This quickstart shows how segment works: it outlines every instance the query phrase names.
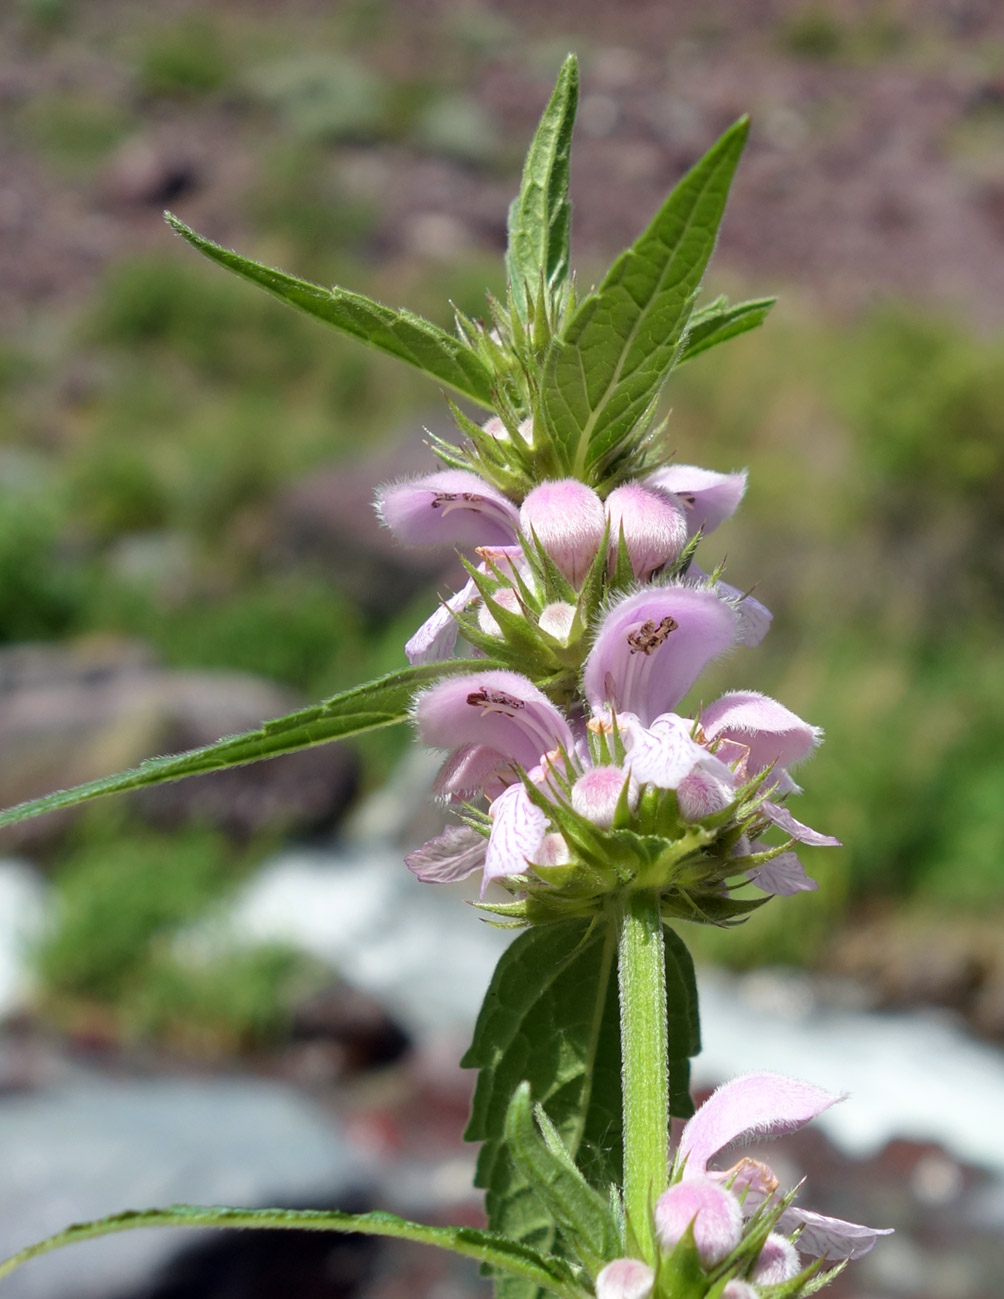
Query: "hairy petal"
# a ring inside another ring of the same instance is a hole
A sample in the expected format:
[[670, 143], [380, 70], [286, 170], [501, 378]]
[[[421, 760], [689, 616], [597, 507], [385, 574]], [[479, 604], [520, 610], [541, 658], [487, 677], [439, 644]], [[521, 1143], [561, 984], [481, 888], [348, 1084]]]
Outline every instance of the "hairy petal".
[[703, 528], [705, 534], [710, 533], [735, 512], [745, 493], [747, 482], [747, 470], [726, 474], [690, 465], [670, 465], [651, 474], [646, 480], [647, 484], [672, 492], [680, 498], [686, 512], [689, 535]]
[[746, 774], [751, 777], [773, 764], [784, 768], [808, 755], [822, 737], [822, 730], [805, 722], [778, 702], [758, 692], [748, 691], [727, 692], [703, 711], [700, 719], [702, 728], [709, 739], [724, 738], [735, 740], [749, 747]]
[[[631, 779], [627, 771], [613, 766], [598, 766], [588, 770], [576, 780], [571, 790], [571, 801], [573, 809], [581, 816], [591, 821], [601, 828], [609, 828], [613, 823], [615, 812], [626, 782]], [[637, 788], [629, 791], [629, 796], [633, 793], [636, 800]]]
[[709, 1178], [697, 1177], [674, 1184], [657, 1199], [654, 1211], [655, 1228], [661, 1247], [667, 1251], [671, 1250], [683, 1236], [689, 1226], [693, 1223], [693, 1237], [698, 1254], [705, 1267], [713, 1266], [729, 1255], [740, 1242], [742, 1230], [742, 1214], [738, 1200], [729, 1192]]
[[670, 712], [688, 691], [703, 668], [734, 643], [736, 619], [735, 610], [711, 590], [682, 585], [648, 588], [622, 599], [608, 611], [584, 667], [584, 690], [595, 712], [608, 705], [619, 711], [635, 712], [645, 725], [661, 714]]
[[458, 469], [445, 469], [423, 477], [386, 485], [378, 490], [376, 507], [379, 517], [401, 541], [411, 545], [428, 546], [447, 544], [476, 545], [511, 545], [515, 542], [519, 516], [517, 507], [495, 487], [471, 471]]
[[620, 1258], [608, 1263], [600, 1272], [595, 1279], [595, 1291], [596, 1299], [647, 1299], [651, 1293], [655, 1282], [655, 1275], [652, 1269], [640, 1260], [629, 1258]]
[[785, 852], [748, 872], [748, 879], [759, 889], [772, 895], [789, 896], [802, 891], [815, 891], [818, 887], [817, 882], [807, 875], [801, 862], [793, 852]]
[[547, 819], [544, 813], [531, 802], [522, 783], [517, 783], [506, 789], [491, 806], [492, 828], [485, 859], [484, 878], [485, 885], [492, 879], [524, 873], [539, 850], [545, 835]]
[[520, 510], [520, 522], [525, 538], [535, 537], [564, 576], [575, 586], [581, 585], [596, 555], [604, 534], [606, 523], [603, 505], [595, 491], [575, 478], [542, 482], [527, 495]]
[[606, 500], [606, 513], [610, 524], [609, 541], [612, 561], [622, 534], [635, 578], [644, 579], [680, 554], [686, 543], [688, 535], [687, 523], [683, 510], [673, 494], [635, 482], [628, 482], [614, 489]]
[[742, 1076], [718, 1088], [688, 1122], [682, 1134], [677, 1159], [686, 1159], [685, 1178], [703, 1175], [711, 1158], [736, 1139], [790, 1132], [800, 1128], [842, 1098], [806, 1083], [777, 1074], [764, 1072]]
[[568, 723], [542, 692], [526, 678], [517, 673], [504, 670], [488, 670], [481, 674], [452, 678], [420, 695], [416, 705], [416, 717], [421, 738], [429, 746], [450, 749], [467, 744], [486, 745], [527, 769], [536, 766], [544, 754], [558, 747], [572, 750], [573, 737]]
[[423, 882], [450, 883], [466, 878], [475, 871], [484, 867], [487, 845], [486, 839], [468, 826], [450, 826], [445, 831], [405, 857], [405, 863], [415, 876]]
[[892, 1234], [893, 1229], [877, 1229], [826, 1216], [791, 1206], [781, 1216], [777, 1225], [780, 1231], [791, 1233], [801, 1226], [802, 1230], [798, 1240], [798, 1248], [811, 1256], [835, 1260], [859, 1258], [871, 1251], [879, 1236]]
[[752, 1281], [759, 1285], [777, 1285], [791, 1279], [797, 1275], [800, 1269], [799, 1255], [793, 1243], [786, 1237], [777, 1233], [771, 1233], [767, 1238], [753, 1266], [751, 1277]]

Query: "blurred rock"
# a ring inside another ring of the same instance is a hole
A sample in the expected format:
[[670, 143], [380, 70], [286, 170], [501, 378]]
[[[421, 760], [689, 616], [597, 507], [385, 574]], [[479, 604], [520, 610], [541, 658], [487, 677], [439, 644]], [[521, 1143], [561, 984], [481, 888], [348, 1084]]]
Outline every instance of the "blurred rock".
[[[0, 1252], [4, 1256], [71, 1223], [119, 1211], [183, 1202], [256, 1207], [275, 1204], [359, 1208], [364, 1169], [335, 1120], [285, 1088], [271, 1083], [230, 1079], [115, 1079], [67, 1067], [58, 1082], [33, 1094], [0, 1099], [0, 1147], [4, 1152], [4, 1176], [0, 1185]], [[343, 1255], [335, 1237], [301, 1257], [290, 1241], [273, 1249], [243, 1235], [238, 1262], [227, 1265], [228, 1237], [201, 1249], [193, 1233], [173, 1230], [129, 1233], [84, 1244], [33, 1262], [3, 1283], [9, 1299], [117, 1299], [121, 1296], [246, 1296], [250, 1299], [277, 1299], [290, 1293], [334, 1299], [349, 1294], [362, 1271], [358, 1258], [341, 1271], [342, 1283], [322, 1285], [327, 1263], [334, 1260], [332, 1278], [338, 1276]], [[304, 1284], [281, 1286], [282, 1266], [291, 1265], [294, 1254], [301, 1260], [291, 1278]], [[154, 1267], [176, 1259], [158, 1287], [149, 1288]], [[254, 1258], [261, 1278], [257, 1288], [248, 1285], [248, 1263]], [[193, 1267], [193, 1257], [201, 1252], [203, 1267]]]
[[[294, 710], [302, 701], [290, 691], [251, 675], [237, 672], [166, 670], [155, 666], [145, 645], [98, 639], [65, 646], [20, 646], [0, 651], [0, 807], [136, 765], [146, 757], [202, 746], [226, 735], [256, 728], [262, 721]], [[139, 814], [153, 824], [173, 828], [183, 821], [209, 824], [244, 839], [266, 827], [287, 833], [327, 830], [337, 821], [353, 797], [358, 769], [352, 751], [341, 746], [322, 746], [286, 756], [280, 760], [226, 770], [125, 795]], [[50, 843], [63, 832], [76, 809], [30, 820], [0, 833], [0, 845], [25, 850]]]
[[378, 1001], [341, 981], [308, 997], [293, 1009], [288, 1044], [283, 1054], [283, 1070], [297, 1081], [308, 1086], [343, 1079], [357, 1073], [397, 1062], [410, 1048], [410, 1038]]
[[197, 170], [190, 159], [164, 143], [136, 137], [126, 142], [111, 159], [103, 177], [105, 191], [110, 199], [121, 204], [161, 208], [192, 192], [198, 185]]
[[[386, 616], [399, 612], [402, 605], [413, 598], [421, 586], [442, 579], [446, 588], [462, 585], [462, 571], [450, 547], [426, 549], [403, 546], [379, 521], [372, 505], [378, 485], [406, 476], [428, 474], [441, 467], [423, 442], [420, 421], [413, 428], [370, 458], [318, 468], [281, 491], [273, 506], [271, 553], [274, 560], [291, 564], [315, 561], [369, 615]], [[436, 432], [443, 436], [451, 435], [440, 419]]]

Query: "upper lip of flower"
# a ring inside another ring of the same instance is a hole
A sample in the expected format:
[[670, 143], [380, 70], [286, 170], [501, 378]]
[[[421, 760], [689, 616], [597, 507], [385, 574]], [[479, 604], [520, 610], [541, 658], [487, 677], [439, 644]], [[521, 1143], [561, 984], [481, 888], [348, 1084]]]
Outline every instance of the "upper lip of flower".
[[[739, 1077], [719, 1088], [695, 1113], [683, 1130], [676, 1157], [675, 1172], [684, 1179], [708, 1175], [727, 1183], [738, 1177], [740, 1187], [748, 1190], [742, 1205], [748, 1216], [774, 1194], [778, 1183], [768, 1165], [747, 1161], [724, 1173], [708, 1172], [708, 1162], [724, 1148], [740, 1139], [784, 1134], [802, 1127], [844, 1097], [803, 1082], [765, 1071]], [[868, 1252], [880, 1235], [889, 1234], [891, 1229], [872, 1228], [819, 1214], [790, 1205], [782, 1214], [776, 1226], [782, 1233], [802, 1229], [797, 1245], [806, 1253], [833, 1259], [856, 1258]]]

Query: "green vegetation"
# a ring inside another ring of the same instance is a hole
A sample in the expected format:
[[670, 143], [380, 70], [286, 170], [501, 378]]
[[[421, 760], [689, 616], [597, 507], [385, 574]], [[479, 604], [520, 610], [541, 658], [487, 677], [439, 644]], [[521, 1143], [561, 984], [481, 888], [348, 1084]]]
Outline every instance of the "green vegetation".
[[[293, 951], [277, 946], [236, 946], [223, 934], [214, 934], [206, 919], [245, 874], [255, 858], [238, 856], [219, 834], [192, 828], [169, 836], [122, 823], [120, 817], [97, 814], [54, 870], [57, 894], [54, 918], [35, 955], [46, 1009], [57, 1021], [74, 1028], [102, 1021], [109, 1033], [129, 1039], [156, 1036], [186, 1050], [209, 1053], [260, 1046], [275, 1038], [284, 1026], [292, 998], [316, 977], [310, 963]], [[201, 917], [204, 932], [180, 936]]]

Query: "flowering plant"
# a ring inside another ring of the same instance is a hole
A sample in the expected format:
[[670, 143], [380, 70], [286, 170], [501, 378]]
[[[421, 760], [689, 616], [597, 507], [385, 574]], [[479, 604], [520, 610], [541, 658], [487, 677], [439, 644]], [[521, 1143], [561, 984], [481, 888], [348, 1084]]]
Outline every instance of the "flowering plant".
[[[103, 795], [263, 758], [413, 718], [423, 742], [446, 753], [435, 789], [457, 818], [446, 830], [406, 859], [421, 882], [445, 882], [481, 871], [481, 907], [495, 922], [523, 930], [500, 960], [464, 1063], [480, 1072], [467, 1137], [482, 1144], [476, 1183], [485, 1189], [489, 1231], [423, 1226], [385, 1215], [185, 1207], [137, 1212], [78, 1226], [15, 1257], [4, 1268], [78, 1238], [147, 1225], [255, 1226], [365, 1232], [425, 1241], [481, 1260], [503, 1299], [596, 1295], [601, 1299], [742, 1299], [812, 1294], [832, 1273], [800, 1262], [799, 1250], [837, 1264], [869, 1249], [880, 1232], [801, 1211], [766, 1166], [745, 1159], [724, 1174], [707, 1168], [722, 1146], [750, 1131], [786, 1131], [808, 1121], [837, 1098], [775, 1075], [753, 1075], [724, 1087], [694, 1115], [689, 1093], [689, 1059], [700, 1047], [694, 971], [678, 922], [731, 925], [773, 897], [815, 887], [796, 855], [797, 844], [834, 845], [838, 841], [799, 822], [786, 805], [799, 791], [790, 770], [820, 742], [820, 731], [757, 691], [730, 691], [692, 717], [678, 710], [704, 667], [736, 646], [756, 645], [770, 629], [770, 611], [696, 562], [701, 540], [738, 508], [747, 476], [671, 463], [656, 405], [673, 368], [763, 322], [773, 300], [696, 302], [749, 125], [738, 121], [680, 181], [646, 230], [581, 300], [569, 271], [568, 153], [579, 85], [576, 61], [568, 57], [532, 142], [509, 221], [507, 300], [490, 300], [487, 322], [457, 316], [457, 335], [354, 293], [312, 285], [215, 245], [170, 216], [171, 226], [208, 257], [332, 326], [413, 365], [488, 414], [481, 424], [450, 402], [462, 442], [430, 441], [442, 468], [380, 489], [380, 518], [404, 544], [458, 546], [466, 579], [409, 639], [409, 667], [248, 733], [19, 806], [0, 816], [0, 824]], [[670, 1116], [690, 1119], [671, 1167], [667, 1148]]]

